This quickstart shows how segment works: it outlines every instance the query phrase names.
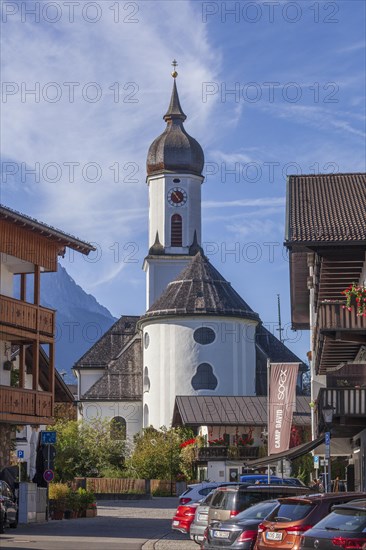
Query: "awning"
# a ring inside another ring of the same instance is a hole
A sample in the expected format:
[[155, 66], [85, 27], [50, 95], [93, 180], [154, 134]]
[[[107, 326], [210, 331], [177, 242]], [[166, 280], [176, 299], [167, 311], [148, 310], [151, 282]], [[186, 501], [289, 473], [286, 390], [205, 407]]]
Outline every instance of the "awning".
[[323, 443], [325, 439], [325, 435], [323, 434], [316, 439], [312, 441], [308, 442], [292, 448], [286, 451], [273, 455], [250, 461], [245, 463], [247, 467], [253, 467], [264, 466], [275, 463], [282, 459], [293, 460], [310, 452]]

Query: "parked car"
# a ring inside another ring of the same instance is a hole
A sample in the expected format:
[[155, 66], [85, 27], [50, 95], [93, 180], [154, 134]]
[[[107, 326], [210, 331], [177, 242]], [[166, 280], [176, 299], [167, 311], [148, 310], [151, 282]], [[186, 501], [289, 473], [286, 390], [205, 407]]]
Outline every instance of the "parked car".
[[270, 514], [258, 527], [258, 537], [256, 545], [257, 550], [298, 550], [300, 543], [300, 537], [322, 519], [330, 513], [332, 506], [339, 504], [346, 503], [358, 497], [366, 497], [365, 493], [328, 493], [324, 494], [317, 494], [304, 497], [295, 497], [280, 499], [280, 506]]
[[179, 505], [175, 514], [172, 521], [172, 529], [188, 534], [190, 531], [190, 526], [193, 521], [198, 503], [191, 503], [187, 504]]
[[9, 526], [12, 528], [16, 528], [18, 523], [18, 509], [16, 499], [13, 493], [8, 484], [4, 481], [0, 480], [0, 532], [3, 533], [5, 527]]
[[308, 530], [301, 540], [301, 550], [334, 550], [338, 549], [351, 550], [364, 550], [366, 547], [366, 499], [351, 501], [347, 503], [335, 506], [330, 514], [315, 525], [312, 529]]
[[237, 484], [230, 486], [217, 488], [211, 502], [209, 512], [208, 522], [209, 524], [213, 521], [224, 521], [236, 516], [240, 512], [252, 505], [265, 500], [269, 500], [280, 497], [293, 496], [310, 493], [310, 489], [306, 487], [301, 487], [281, 485], [263, 485]]
[[216, 550], [223, 549], [223, 546], [232, 550], [251, 550], [253, 547], [257, 538], [258, 526], [279, 504], [279, 500], [272, 500], [259, 503], [248, 508], [232, 519], [222, 522], [215, 523], [207, 529], [202, 547], [203, 549]]
[[[283, 478], [278, 476], [270, 475], [270, 483], [274, 484], [283, 484], [287, 485], [304, 487], [305, 485], [300, 479], [296, 478], [291, 478], [285, 477]], [[246, 474], [241, 476], [240, 477], [240, 482], [252, 483], [259, 484], [268, 484], [268, 474]]]
[[179, 496], [179, 504], [186, 504], [200, 501], [205, 497], [213, 490], [217, 488], [217, 487], [221, 485], [219, 482], [203, 482], [203, 483], [188, 485], [186, 490]]
[[212, 490], [196, 507], [194, 519], [190, 527], [190, 538], [199, 545], [203, 540], [203, 536], [206, 529], [208, 525], [208, 516], [209, 508], [214, 492]]

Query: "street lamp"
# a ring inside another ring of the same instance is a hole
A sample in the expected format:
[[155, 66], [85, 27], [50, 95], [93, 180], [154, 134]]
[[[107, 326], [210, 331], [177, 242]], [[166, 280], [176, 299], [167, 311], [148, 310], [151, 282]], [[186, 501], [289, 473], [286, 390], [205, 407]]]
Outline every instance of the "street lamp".
[[333, 419], [334, 407], [328, 404], [322, 408], [323, 420], [327, 431], [325, 433], [325, 457], [328, 463], [328, 473], [326, 483], [326, 492], [331, 492], [331, 455], [330, 450], [331, 430]]

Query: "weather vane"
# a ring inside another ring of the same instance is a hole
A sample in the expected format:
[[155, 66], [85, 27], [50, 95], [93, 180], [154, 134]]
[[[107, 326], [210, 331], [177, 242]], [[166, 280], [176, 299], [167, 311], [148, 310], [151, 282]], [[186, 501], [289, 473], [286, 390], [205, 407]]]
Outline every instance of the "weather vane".
[[172, 63], [170, 64], [172, 65], [174, 69], [171, 74], [173, 78], [175, 78], [179, 75], [178, 74], [176, 70], [176, 68], [178, 64], [176, 60], [174, 59]]

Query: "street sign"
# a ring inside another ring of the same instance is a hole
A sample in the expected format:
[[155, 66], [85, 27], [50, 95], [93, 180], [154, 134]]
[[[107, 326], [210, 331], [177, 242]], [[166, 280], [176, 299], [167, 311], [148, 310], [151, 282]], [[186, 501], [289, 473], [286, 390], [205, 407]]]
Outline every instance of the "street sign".
[[20, 459], [24, 459], [24, 450], [17, 450], [17, 458]]
[[328, 445], [329, 447], [331, 438], [330, 432], [325, 432], [325, 443], [326, 447]]
[[52, 470], [48, 469], [49, 470], [45, 470], [43, 476], [44, 480], [48, 483], [52, 481], [54, 478], [54, 472]]
[[56, 431], [41, 431], [41, 444], [44, 445], [52, 445], [56, 444]]
[[319, 464], [320, 466], [319, 460], [319, 456], [315, 455], [314, 456], [314, 469], [319, 469]]

